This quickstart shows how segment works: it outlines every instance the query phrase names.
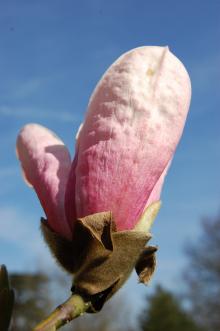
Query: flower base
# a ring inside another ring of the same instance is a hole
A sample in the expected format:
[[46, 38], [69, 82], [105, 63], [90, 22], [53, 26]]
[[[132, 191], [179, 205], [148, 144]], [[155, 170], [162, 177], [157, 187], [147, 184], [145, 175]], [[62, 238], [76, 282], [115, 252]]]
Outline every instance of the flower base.
[[102, 212], [79, 219], [75, 223], [73, 240], [69, 241], [56, 233], [50, 228], [47, 221], [42, 218], [41, 227], [45, 239], [51, 251], [61, 266], [69, 272], [74, 275], [74, 283], [72, 290], [75, 294], [79, 294], [84, 298], [89, 300], [92, 304], [89, 312], [95, 312], [99, 311], [107, 300], [122, 286], [129, 276], [135, 267], [141, 283], [146, 283], [150, 280], [155, 268], [155, 253], [158, 248], [151, 246], [144, 247], [150, 239], [151, 235], [137, 229], [117, 232], [115, 223], [111, 212]]

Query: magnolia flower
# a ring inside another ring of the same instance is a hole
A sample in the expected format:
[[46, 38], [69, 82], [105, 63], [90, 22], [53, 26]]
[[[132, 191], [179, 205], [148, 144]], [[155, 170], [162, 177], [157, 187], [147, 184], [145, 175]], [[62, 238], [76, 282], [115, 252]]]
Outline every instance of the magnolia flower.
[[85, 121], [81, 126], [77, 135], [74, 161], [72, 162], [68, 151], [63, 142], [52, 132], [37, 124], [28, 124], [20, 132], [17, 141], [17, 152], [27, 182], [34, 187], [45, 212], [47, 220], [42, 220], [42, 230], [44, 237], [57, 261], [69, 272], [74, 274], [74, 292], [91, 299], [93, 310], [99, 310], [107, 299], [111, 297], [125, 281], [135, 266], [140, 282], [147, 283], [151, 277], [155, 267], [155, 247], [145, 246], [150, 237], [148, 232], [153, 219], [158, 211], [160, 195], [164, 179], [182, 133], [189, 106], [191, 93], [190, 79], [182, 63], [165, 47], [140, 47], [122, 55], [107, 71], [101, 79], [91, 97]]
[[191, 89], [189, 77], [182, 63], [171, 53], [167, 47], [141, 47], [130, 51], [121, 56], [106, 72], [96, 87], [90, 99], [84, 124], [80, 128], [77, 138], [75, 157], [72, 163], [68, 150], [60, 139], [52, 132], [37, 124], [28, 124], [20, 131], [17, 141], [17, 151], [26, 180], [35, 190], [44, 209], [50, 227], [56, 232], [67, 239], [71, 239], [74, 228], [75, 220], [97, 212], [112, 211], [118, 231], [133, 229], [148, 205], [159, 200], [164, 178], [182, 133], [190, 101]]

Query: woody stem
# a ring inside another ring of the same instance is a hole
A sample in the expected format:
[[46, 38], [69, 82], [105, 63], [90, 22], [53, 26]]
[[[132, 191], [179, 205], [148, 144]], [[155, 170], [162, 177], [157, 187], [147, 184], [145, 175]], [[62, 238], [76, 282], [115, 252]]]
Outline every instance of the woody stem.
[[76, 294], [74, 294], [66, 301], [62, 304], [57, 307], [48, 317], [36, 326], [33, 330], [34, 331], [53, 331], [57, 330], [72, 320], [78, 317], [87, 311], [91, 304], [90, 302], [85, 302], [83, 298], [80, 296]]

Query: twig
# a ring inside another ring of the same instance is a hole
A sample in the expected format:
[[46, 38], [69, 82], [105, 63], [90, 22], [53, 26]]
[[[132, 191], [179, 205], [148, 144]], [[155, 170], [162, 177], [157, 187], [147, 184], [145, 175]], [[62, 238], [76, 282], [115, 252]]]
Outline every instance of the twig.
[[57, 330], [72, 320], [78, 317], [87, 311], [91, 304], [90, 302], [85, 302], [83, 298], [81, 296], [74, 294], [66, 301], [61, 305], [56, 308], [47, 318], [36, 326], [33, 330], [34, 331], [53, 331]]

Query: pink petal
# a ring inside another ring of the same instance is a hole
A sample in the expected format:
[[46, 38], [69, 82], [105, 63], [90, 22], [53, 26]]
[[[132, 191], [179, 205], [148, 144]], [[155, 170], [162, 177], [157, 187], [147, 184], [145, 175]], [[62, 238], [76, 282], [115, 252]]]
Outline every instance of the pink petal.
[[72, 237], [70, 228], [67, 221], [64, 208], [64, 198], [67, 181], [71, 165], [71, 161], [69, 153], [62, 141], [52, 132], [42, 126], [35, 124], [27, 124], [20, 132], [17, 139], [17, 153], [26, 179], [34, 188], [39, 198], [48, 219], [48, 221], [52, 229], [61, 235], [69, 239]]
[[79, 137], [83, 126], [83, 122], [79, 127], [78, 131], [76, 135], [75, 148], [75, 156], [73, 161], [69, 177], [67, 184], [65, 198], [65, 206], [67, 219], [69, 220], [69, 224], [72, 230], [74, 226], [74, 222], [77, 218], [76, 210], [75, 205], [75, 192], [76, 176], [75, 169], [77, 165], [78, 157], [78, 147]]
[[[189, 77], [183, 65], [167, 48], [159, 47], [142, 47], [133, 50], [123, 55], [109, 68], [100, 81], [91, 97], [85, 122], [81, 130], [78, 143], [78, 155], [71, 171], [71, 178], [75, 178], [75, 196], [69, 208], [76, 209], [75, 213], [79, 218], [93, 213], [111, 210], [113, 214], [119, 230], [131, 229], [135, 225], [143, 211], [153, 189], [174, 153], [182, 133], [190, 102], [191, 88]], [[157, 196], [162, 184], [158, 184], [157, 192]]]
[[73, 232], [74, 222], [77, 218], [76, 210], [75, 205], [75, 190], [76, 178], [75, 169], [77, 164], [78, 156], [78, 152], [76, 149], [75, 156], [75, 157], [73, 161], [69, 177], [67, 184], [65, 196], [65, 207], [67, 219], [69, 220], [69, 225], [70, 227]]
[[172, 159], [171, 159], [166, 167], [163, 171], [161, 175], [155, 185], [147, 201], [146, 209], [150, 204], [151, 204], [161, 199], [160, 198], [160, 197], [163, 186], [164, 181], [167, 173], [172, 161]]

